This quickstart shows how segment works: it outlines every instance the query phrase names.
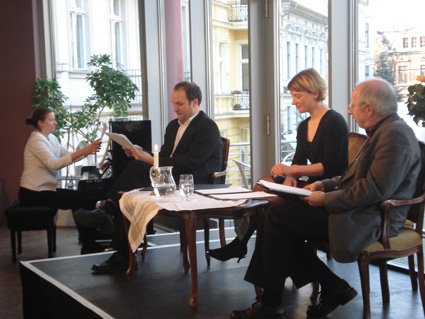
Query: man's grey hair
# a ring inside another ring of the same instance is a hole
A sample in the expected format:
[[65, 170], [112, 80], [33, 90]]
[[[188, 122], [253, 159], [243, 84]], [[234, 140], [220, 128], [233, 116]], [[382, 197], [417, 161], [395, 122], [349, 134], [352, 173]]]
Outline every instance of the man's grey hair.
[[359, 87], [358, 98], [361, 104], [366, 103], [371, 105], [376, 113], [383, 115], [389, 115], [397, 112], [397, 99], [396, 94], [394, 89], [389, 82], [381, 78], [374, 77], [372, 78], [368, 78], [360, 83], [361, 87]]

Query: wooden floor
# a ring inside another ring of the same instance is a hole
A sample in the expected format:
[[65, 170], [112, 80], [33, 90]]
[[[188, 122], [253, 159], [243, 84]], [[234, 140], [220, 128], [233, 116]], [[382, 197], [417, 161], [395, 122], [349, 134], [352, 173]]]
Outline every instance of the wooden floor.
[[[149, 250], [147, 262], [143, 263], [139, 258], [135, 281], [128, 285], [123, 274], [92, 276], [90, 269], [91, 263], [104, 260], [109, 255], [92, 255], [80, 259], [78, 272], [82, 281], [88, 281], [99, 285], [89, 290], [101, 290], [103, 284], [113, 285], [109, 296], [107, 290], [101, 300], [89, 293], [82, 296], [116, 318], [227, 318], [233, 309], [242, 309], [248, 307], [254, 300], [254, 291], [251, 285], [242, 280], [252, 252], [253, 241], [251, 241], [248, 256], [239, 263], [234, 260], [223, 263], [212, 259], [211, 268], [207, 268], [203, 254], [202, 233], [198, 236], [199, 308], [196, 314], [191, 313], [188, 304], [190, 293], [190, 276], [183, 273], [177, 235], [155, 235], [150, 238], [156, 249]], [[391, 304], [387, 307], [382, 305], [377, 267], [371, 266], [371, 292], [372, 318], [398, 319], [405, 318], [424, 318], [419, 293], [412, 292], [408, 275], [400, 272], [390, 271]], [[22, 294], [17, 262], [13, 265], [11, 258], [9, 231], [3, 223], [0, 227], [0, 318], [17, 319], [22, 317]], [[347, 280], [360, 293], [355, 299], [343, 307], [339, 307], [328, 318], [361, 319], [363, 307], [357, 264], [340, 264], [332, 261], [327, 264], [341, 277]], [[291, 318], [306, 318], [305, 312], [308, 305], [311, 286], [296, 290], [288, 279], [285, 290], [284, 303]], [[43, 259], [47, 257], [47, 247], [45, 231], [23, 232], [23, 253], [17, 256], [19, 260], [27, 260]], [[78, 243], [76, 230], [72, 228], [57, 228], [57, 251], [54, 257], [79, 256], [80, 247]], [[127, 311], [117, 314], [118, 305], [126, 305]], [[117, 300], [116, 290], [121, 293], [123, 300]], [[230, 228], [227, 234], [228, 240], [234, 236]], [[213, 248], [219, 245], [215, 239], [211, 244]], [[132, 293], [131, 298], [126, 298], [125, 293]], [[115, 301], [108, 301], [108, 297]]]

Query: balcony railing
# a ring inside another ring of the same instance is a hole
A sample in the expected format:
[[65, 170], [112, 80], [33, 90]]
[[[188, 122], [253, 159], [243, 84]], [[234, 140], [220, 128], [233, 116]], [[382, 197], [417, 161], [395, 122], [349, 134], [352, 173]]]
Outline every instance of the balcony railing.
[[240, 2], [245, 2], [243, 1], [239, 1], [237, 2], [229, 2], [230, 7], [228, 11], [228, 18], [229, 22], [244, 22], [248, 21], [248, 7], [246, 3], [244, 4]]
[[142, 89], [141, 70], [139, 69], [130, 69], [128, 70], [124, 70], [124, 73], [130, 78], [133, 83], [137, 86], [138, 90], [136, 93], [136, 96], [135, 99], [131, 102], [137, 105], [142, 105]]
[[249, 108], [249, 92], [245, 91], [233, 91], [231, 92], [233, 96], [232, 99], [232, 104], [233, 110], [248, 110]]

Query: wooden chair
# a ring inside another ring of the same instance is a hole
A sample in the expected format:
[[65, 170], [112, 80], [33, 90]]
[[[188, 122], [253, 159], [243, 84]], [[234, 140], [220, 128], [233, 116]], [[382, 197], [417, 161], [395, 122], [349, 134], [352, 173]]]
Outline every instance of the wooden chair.
[[[425, 294], [424, 271], [424, 264], [422, 234], [424, 215], [425, 191], [425, 143], [419, 142], [421, 151], [422, 167], [421, 171], [418, 177], [417, 186], [414, 199], [388, 199], [380, 203], [380, 207], [383, 220], [381, 237], [378, 241], [364, 249], [358, 258], [358, 263], [361, 281], [364, 309], [363, 318], [366, 319], [370, 318], [370, 300], [369, 265], [371, 261], [375, 261], [379, 264], [382, 298], [384, 304], [389, 304], [390, 300], [387, 269], [387, 261], [390, 260], [403, 257], [408, 257], [409, 268], [412, 290], [417, 291], [418, 287], [418, 276], [419, 278], [419, 287], [423, 309], [425, 315]], [[391, 208], [396, 207], [405, 206], [411, 205], [408, 214], [408, 222], [403, 230], [395, 237], [389, 237], [389, 216]], [[415, 270], [414, 256], [416, 253], [418, 264], [418, 274]]]
[[348, 155], [349, 159], [348, 160], [348, 165], [352, 162], [364, 143], [366, 141], [367, 137], [366, 135], [355, 132], [350, 132], [349, 135], [348, 151]]
[[52, 253], [56, 251], [56, 229], [57, 209], [52, 207], [44, 206], [22, 206], [18, 200], [16, 200], [5, 210], [5, 214], [7, 221], [7, 225], [10, 231], [11, 244], [12, 250], [12, 261], [14, 264], [17, 260], [16, 255], [16, 234], [18, 241], [18, 253], [22, 253], [22, 237], [21, 235], [22, 231], [45, 230], [47, 231], [48, 257], [52, 258]]

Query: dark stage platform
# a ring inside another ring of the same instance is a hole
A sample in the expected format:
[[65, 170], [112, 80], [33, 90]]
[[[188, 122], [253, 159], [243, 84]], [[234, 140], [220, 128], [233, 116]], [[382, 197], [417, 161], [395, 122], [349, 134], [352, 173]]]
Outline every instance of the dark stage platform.
[[[199, 307], [197, 313], [192, 313], [188, 304], [191, 292], [191, 274], [184, 274], [177, 234], [164, 234], [150, 236], [150, 241], [156, 245], [149, 248], [145, 263], [138, 253], [138, 268], [132, 281], [128, 281], [124, 272], [105, 275], [93, 275], [90, 269], [93, 264], [105, 260], [112, 253], [107, 253], [21, 262], [20, 267], [23, 289], [25, 318], [147, 318], [228, 318], [232, 310], [247, 308], [254, 300], [255, 295], [253, 286], [242, 281], [253, 250], [254, 240], [250, 241], [249, 255], [238, 264], [235, 259], [224, 263], [211, 259], [211, 265], [208, 269], [204, 256], [203, 233], [198, 231], [198, 261]], [[371, 274], [372, 290], [371, 294], [372, 318], [424, 318], [419, 294], [412, 293], [409, 278], [406, 274], [390, 271], [391, 306], [382, 307], [379, 285], [379, 274], [376, 267], [372, 267]], [[363, 306], [357, 264], [341, 264], [331, 261], [329, 265], [336, 273], [347, 280], [358, 290], [359, 294], [353, 301], [343, 307], [339, 307], [329, 318], [362, 318]], [[311, 285], [296, 291], [289, 279], [285, 287], [284, 301], [290, 318], [305, 318], [311, 290]], [[219, 246], [218, 239], [214, 239], [211, 244], [212, 249]], [[404, 298], [397, 298], [397, 294], [402, 294]]]

